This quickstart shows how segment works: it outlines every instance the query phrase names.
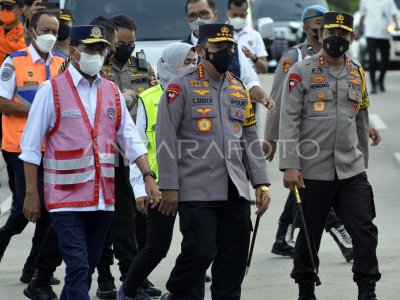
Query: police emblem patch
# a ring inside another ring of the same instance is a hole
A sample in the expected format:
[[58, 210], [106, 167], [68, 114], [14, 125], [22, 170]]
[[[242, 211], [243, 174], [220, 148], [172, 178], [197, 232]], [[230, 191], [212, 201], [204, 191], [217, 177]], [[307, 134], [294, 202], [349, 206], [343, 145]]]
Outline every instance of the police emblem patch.
[[107, 116], [111, 118], [111, 119], [115, 119], [116, 115], [116, 109], [113, 107], [108, 107], [106, 110], [106, 112]]
[[29, 77], [33, 77], [34, 74], [33, 71], [29, 71], [27, 72]]
[[357, 112], [359, 109], [359, 104], [358, 103], [354, 103], [353, 105], [352, 103], [352, 108], [354, 112]]
[[166, 89], [167, 103], [167, 104], [171, 104], [176, 98], [178, 96], [182, 89], [179, 85], [175, 84], [169, 84]]
[[8, 68], [4, 68], [1, 74], [1, 79], [2, 81], [6, 81], [10, 80], [10, 79], [12, 76], [14, 71]]
[[321, 91], [322, 92], [318, 92], [317, 96], [319, 97], [317, 98], [321, 100], [325, 98], [325, 92]]
[[233, 123], [233, 127], [235, 132], [238, 133], [241, 131], [241, 126], [240, 122], [237, 121]]
[[90, 35], [91, 36], [95, 38], [100, 38], [102, 37], [102, 33], [99, 27], [93, 27]]
[[211, 130], [212, 124], [211, 120], [210, 120], [206, 118], [201, 118], [203, 119], [198, 120], [197, 125], [199, 131], [202, 132], [209, 132]]
[[286, 74], [287, 73], [293, 64], [294, 62], [290, 60], [287, 60], [283, 61], [283, 70]]
[[325, 112], [325, 103], [324, 101], [320, 101], [318, 102], [314, 102], [313, 105], [313, 111], [316, 112]]
[[292, 73], [292, 74], [289, 75], [289, 91], [290, 93], [299, 82], [302, 82], [302, 77], [297, 74]]

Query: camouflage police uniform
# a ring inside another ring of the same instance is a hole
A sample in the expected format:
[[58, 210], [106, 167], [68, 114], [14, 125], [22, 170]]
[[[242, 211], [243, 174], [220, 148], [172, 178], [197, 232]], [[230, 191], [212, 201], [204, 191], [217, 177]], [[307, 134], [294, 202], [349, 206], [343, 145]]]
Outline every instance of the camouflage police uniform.
[[[380, 276], [376, 254], [377, 240], [377, 228], [372, 221], [375, 215], [372, 187], [368, 181], [366, 171], [368, 160], [368, 109], [369, 103], [364, 72], [361, 66], [345, 55], [345, 62], [341, 70], [329, 66], [326, 56], [320, 53], [293, 65], [285, 82], [282, 98], [280, 129], [280, 170], [295, 169], [301, 170], [306, 188], [300, 190], [303, 197], [304, 213], [317, 270], [319, 263], [317, 255], [325, 222], [331, 205], [347, 228], [353, 240], [354, 261], [353, 270], [355, 281], [366, 279], [379, 280]], [[313, 283], [314, 274], [303, 233], [301, 231], [296, 242], [294, 256], [294, 267], [291, 275], [300, 285]]]
[[[209, 265], [213, 263], [213, 284], [212, 289], [213, 299], [217, 294], [220, 299], [235, 299], [240, 296], [240, 289], [244, 274], [250, 237], [250, 196], [246, 170], [253, 186], [269, 184], [265, 162], [260, 144], [257, 140], [256, 122], [248, 91], [240, 80], [227, 72], [221, 81], [214, 80], [201, 65], [185, 71], [170, 81], [160, 101], [156, 128], [157, 150], [157, 159], [159, 167], [159, 186], [161, 190], [178, 190], [180, 223], [183, 238], [181, 251], [167, 284], [167, 288], [174, 296], [189, 299], [203, 299], [190, 296], [201, 281], [204, 290], [204, 276]], [[200, 25], [200, 37], [204, 28], [220, 29], [224, 33], [229, 28], [233, 33], [233, 27], [219, 24]], [[248, 162], [245, 167], [242, 161], [245, 156]]]

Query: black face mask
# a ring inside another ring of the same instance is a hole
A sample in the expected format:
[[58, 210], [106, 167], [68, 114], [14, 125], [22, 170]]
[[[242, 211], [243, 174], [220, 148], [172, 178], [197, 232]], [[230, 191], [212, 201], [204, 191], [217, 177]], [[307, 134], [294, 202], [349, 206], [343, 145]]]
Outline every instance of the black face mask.
[[313, 28], [315, 29], [311, 29], [314, 33], [313, 37], [312, 35], [313, 39], [314, 39], [318, 41], [319, 40], [319, 36], [318, 35], [319, 29], [317, 28]]
[[114, 59], [118, 61], [119, 63], [124, 64], [125, 64], [132, 55], [133, 52], [135, 48], [135, 46], [131, 46], [125, 45], [126, 46], [117, 47], [114, 55]]
[[58, 34], [58, 38], [56, 38], [60, 41], [63, 41], [67, 39], [70, 35], [70, 32], [71, 28], [67, 25], [63, 23], [60, 23], [59, 26]]
[[323, 48], [326, 52], [326, 53], [332, 57], [339, 57], [344, 54], [349, 48], [349, 41], [345, 39], [342, 37], [334, 36], [330, 36], [332, 37], [325, 38], [323, 41]]
[[[234, 56], [234, 52], [232, 52], [228, 47], [217, 52], [209, 52], [208, 49], [205, 49], [206, 53], [206, 57], [205, 57], [215, 68], [219, 73], [223, 74], [228, 71], [228, 70], [232, 63]], [[209, 58], [211, 53], [213, 55], [213, 59]]]

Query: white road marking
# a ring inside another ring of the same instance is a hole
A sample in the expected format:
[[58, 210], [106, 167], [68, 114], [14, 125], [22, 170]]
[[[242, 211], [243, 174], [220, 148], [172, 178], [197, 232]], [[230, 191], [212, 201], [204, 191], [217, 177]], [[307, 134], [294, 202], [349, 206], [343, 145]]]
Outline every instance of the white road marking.
[[12, 201], [12, 196], [10, 195], [5, 201], [1, 203], [0, 208], [0, 215], [2, 215], [9, 211], [11, 207]]
[[385, 123], [383, 121], [379, 116], [380, 115], [374, 114], [370, 114], [369, 117], [370, 120], [376, 129], [387, 129], [387, 127]]
[[396, 158], [400, 165], [400, 152], [396, 152], [398, 153], [394, 153], [394, 154]]

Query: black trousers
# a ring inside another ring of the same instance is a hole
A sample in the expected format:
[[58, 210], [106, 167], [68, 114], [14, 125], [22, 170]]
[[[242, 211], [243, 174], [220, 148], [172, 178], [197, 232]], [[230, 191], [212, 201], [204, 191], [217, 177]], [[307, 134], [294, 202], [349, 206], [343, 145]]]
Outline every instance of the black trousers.
[[[5, 224], [0, 229], [0, 257], [2, 256], [8, 245], [11, 239], [14, 235], [19, 234], [24, 230], [28, 222], [23, 213], [23, 208], [26, 188], [25, 181], [23, 161], [18, 158], [21, 153], [14, 153], [3, 151], [3, 155], [7, 161], [7, 165], [11, 167], [14, 176], [11, 180], [13, 181], [15, 189], [15, 197], [13, 200], [10, 214]], [[33, 276], [35, 269], [35, 259], [39, 252], [40, 245], [50, 222], [50, 217], [45, 207], [43, 193], [43, 169], [41, 165], [38, 169], [38, 188], [42, 206], [41, 215], [36, 224], [35, 231], [32, 241], [32, 245], [31, 250], [24, 266], [23, 271]]]
[[132, 188], [129, 179], [129, 166], [124, 166], [123, 160], [121, 155], [119, 155], [119, 165], [115, 169], [115, 210], [114, 214], [106, 242], [103, 248], [102, 256], [100, 261], [99, 266], [108, 266], [113, 264], [113, 255], [117, 259], [121, 275], [125, 277], [133, 260], [138, 253], [138, 247], [136, 243], [135, 228], [135, 201]]
[[[367, 38], [367, 46], [370, 63], [369, 71], [370, 73], [371, 83], [374, 88], [376, 85], [376, 78], [375, 74], [378, 69], [380, 73], [378, 81], [383, 83], [385, 74], [388, 68], [389, 63], [390, 49], [390, 44], [389, 39], [385, 39]], [[381, 61], [380, 68], [378, 68], [378, 64], [376, 56], [378, 48], [381, 56]]]
[[[317, 270], [319, 265], [318, 253], [320, 246], [321, 238], [328, 213], [332, 206], [344, 224], [353, 241], [353, 249], [354, 261], [352, 270], [354, 282], [364, 278], [373, 278], [379, 281], [380, 277], [376, 252], [378, 240], [378, 231], [372, 220], [375, 218], [375, 211], [372, 187], [368, 181], [366, 173], [362, 173], [358, 175], [344, 180], [325, 181], [313, 180], [303, 180], [307, 189], [300, 190], [303, 202], [302, 202], [306, 224], [309, 236], [314, 259]], [[314, 278], [313, 269], [306, 242], [302, 229], [297, 238], [294, 254], [294, 265], [291, 276], [298, 283], [311, 282]]]
[[[279, 219], [279, 222], [286, 225], [293, 224], [294, 220], [294, 214], [296, 209], [294, 193], [290, 192], [287, 199], [285, 204], [284, 209]], [[328, 233], [332, 227], [337, 227], [343, 225], [343, 224], [334, 211], [332, 207], [329, 211], [327, 219], [325, 225], [325, 229]], [[299, 222], [299, 220], [297, 220], [295, 225], [296, 227], [300, 227]]]
[[250, 203], [244, 199], [239, 197], [235, 186], [230, 181], [228, 201], [211, 201], [179, 202], [180, 227], [183, 237], [180, 254], [177, 259], [175, 266], [166, 285], [168, 290], [178, 297], [183, 297], [187, 300], [202, 299], [191, 295], [193, 291], [197, 289], [201, 280], [204, 289], [204, 274], [212, 262], [212, 283], [211, 287], [212, 299], [217, 300], [240, 299], [242, 281], [243, 281], [250, 239], [251, 226], [250, 215]]
[[47, 284], [47, 280], [55, 271], [57, 267], [61, 265], [62, 261], [62, 257], [59, 248], [57, 235], [54, 228], [52, 223], [51, 223], [42, 241], [40, 251], [36, 259], [36, 268], [39, 273], [39, 280], [43, 279], [43, 284]]
[[123, 284], [123, 289], [126, 296], [134, 298], [137, 290], [143, 282], [150, 274], [167, 254], [172, 240], [175, 217], [164, 215], [158, 211], [158, 207], [154, 209], [149, 208], [148, 215], [145, 217], [147, 221], [147, 242], [144, 248], [140, 250], [139, 254], [135, 258], [132, 263], [126, 278]]

